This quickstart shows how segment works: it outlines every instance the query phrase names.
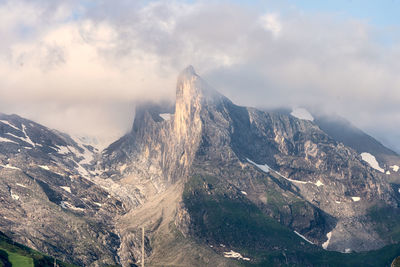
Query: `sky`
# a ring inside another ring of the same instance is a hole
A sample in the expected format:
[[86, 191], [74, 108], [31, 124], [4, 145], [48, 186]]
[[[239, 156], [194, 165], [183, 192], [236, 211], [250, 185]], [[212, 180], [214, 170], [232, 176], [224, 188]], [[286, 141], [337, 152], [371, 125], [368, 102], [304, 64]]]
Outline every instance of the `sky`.
[[313, 0], [253, 1], [236, 0], [228, 1], [158, 1], [22, 0], [0, 0], [0, 113], [15, 113], [53, 128], [75, 135], [95, 136], [109, 142], [129, 131], [133, 120], [135, 102], [174, 100], [177, 74], [188, 65], [193, 65], [198, 73], [212, 86], [238, 104], [263, 108], [294, 107], [305, 107], [313, 111], [342, 116], [393, 149], [400, 151], [400, 37], [400, 0], [374, 1], [348, 0], [322, 1]]

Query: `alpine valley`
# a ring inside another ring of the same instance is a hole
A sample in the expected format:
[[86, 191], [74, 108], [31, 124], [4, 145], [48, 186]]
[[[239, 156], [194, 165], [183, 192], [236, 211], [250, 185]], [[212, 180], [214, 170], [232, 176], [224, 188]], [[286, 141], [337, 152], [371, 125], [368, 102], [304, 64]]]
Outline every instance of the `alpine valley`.
[[388, 266], [400, 253], [400, 156], [342, 118], [312, 116], [305, 109], [266, 111], [236, 105], [213, 89], [189, 65], [178, 77], [175, 103], [170, 105], [150, 103], [144, 103], [136, 107], [134, 122], [131, 131], [101, 151], [81, 140], [15, 115], [0, 114], [0, 231], [12, 240], [68, 263], [83, 266], [140, 266], [142, 257], [142, 226], [145, 230], [145, 266]]

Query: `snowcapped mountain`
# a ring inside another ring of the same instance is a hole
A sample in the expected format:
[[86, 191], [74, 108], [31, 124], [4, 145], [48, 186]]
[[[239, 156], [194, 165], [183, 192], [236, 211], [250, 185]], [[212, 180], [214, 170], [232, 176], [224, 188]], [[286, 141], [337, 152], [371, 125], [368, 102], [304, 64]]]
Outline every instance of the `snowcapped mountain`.
[[[290, 113], [261, 111], [257, 109], [237, 106], [210, 86], [189, 66], [178, 77], [175, 105], [142, 104], [136, 108], [135, 119], [131, 131], [100, 152], [63, 134], [14, 115], [0, 115], [0, 190], [2, 205], [0, 216], [7, 218], [0, 225], [0, 230], [22, 243], [81, 265], [116, 264], [135, 266], [141, 262], [141, 227], [145, 228], [145, 257], [147, 266], [269, 266], [276, 265], [321, 266], [343, 265], [384, 266], [400, 254], [399, 235], [400, 193], [397, 178], [400, 162], [397, 154], [381, 146], [379, 155], [376, 150], [358, 150], [354, 142], [344, 142], [355, 137], [342, 138], [305, 109], [296, 109]], [[377, 249], [384, 251], [377, 257], [368, 253], [354, 253]], [[381, 161], [387, 157], [392, 161]]]

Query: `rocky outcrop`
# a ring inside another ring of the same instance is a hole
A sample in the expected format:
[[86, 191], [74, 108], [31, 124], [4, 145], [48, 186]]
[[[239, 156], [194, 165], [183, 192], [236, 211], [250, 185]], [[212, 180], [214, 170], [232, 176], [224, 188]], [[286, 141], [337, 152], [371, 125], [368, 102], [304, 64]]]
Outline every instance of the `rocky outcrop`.
[[263, 265], [291, 264], [309, 266], [339, 257], [328, 250], [343, 252], [372, 250], [396, 242], [400, 197], [398, 185], [389, 183], [386, 175], [372, 168], [360, 157], [359, 152], [337, 140], [312, 121], [297, 118], [283, 112], [267, 112], [236, 105], [213, 89], [191, 67], [187, 67], [178, 77], [175, 105], [147, 103], [136, 106], [134, 122], [131, 131], [101, 152], [68, 136], [16, 116], [0, 115], [0, 199], [2, 203], [0, 229], [22, 243], [81, 265], [116, 264], [127, 266], [140, 263], [142, 250], [141, 229], [145, 229], [145, 260], [150, 265], [211, 266], [234, 266], [241, 261]]
[[33, 122], [14, 115], [0, 114], [0, 189], [0, 227], [2, 231], [17, 241], [58, 258], [81, 265], [99, 264], [104, 263], [113, 264], [117, 263], [116, 253], [120, 242], [113, 225], [112, 220], [118, 214], [125, 213], [124, 204], [89, 179], [95, 175], [92, 161], [96, 149], [84, 145], [64, 134], [52, 130]]
[[[178, 181], [186, 181], [194, 175], [210, 175], [218, 178], [220, 185], [224, 184], [224, 195], [232, 197], [243, 194], [265, 214], [306, 237], [314, 243], [327, 249], [341, 251], [359, 251], [379, 248], [388, 243], [375, 230], [375, 225], [368, 215], [369, 209], [379, 202], [396, 209], [398, 204], [398, 196], [383, 175], [368, 166], [354, 149], [345, 146], [324, 132], [313, 122], [296, 118], [286, 114], [260, 111], [255, 109], [237, 106], [211, 88], [189, 66], [178, 78], [175, 112], [167, 119], [161, 118], [162, 108], [153, 106], [138, 109], [132, 131], [118, 142], [118, 148], [111, 146], [106, 153], [105, 162], [118, 161], [119, 147], [130, 148], [125, 154], [130, 175], [147, 179], [159, 190], [153, 194], [159, 194]], [[184, 204], [179, 201], [175, 218], [171, 218], [184, 235], [190, 234], [196, 236], [196, 226]], [[149, 197], [150, 195], [143, 191], [141, 195]]]

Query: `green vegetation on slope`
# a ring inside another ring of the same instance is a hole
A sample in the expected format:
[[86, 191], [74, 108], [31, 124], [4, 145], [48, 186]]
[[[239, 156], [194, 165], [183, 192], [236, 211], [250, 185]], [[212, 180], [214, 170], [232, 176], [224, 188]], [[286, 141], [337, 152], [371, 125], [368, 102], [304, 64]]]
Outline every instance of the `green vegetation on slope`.
[[371, 219], [376, 223], [376, 229], [382, 238], [396, 242], [400, 242], [400, 210], [387, 205], [383, 203], [379, 203], [368, 210], [368, 214]]
[[4, 250], [8, 255], [8, 260], [11, 264], [13, 266], [29, 267], [33, 267], [34, 266], [33, 259], [29, 257], [23, 256], [17, 253], [13, 253], [6, 250]]
[[[9, 267], [7, 266], [28, 267], [39, 266], [44, 267], [49, 266], [54, 266], [54, 258], [50, 257], [32, 249], [22, 245], [14, 242], [0, 231], [0, 266]], [[56, 260], [57, 266], [68, 267], [72, 267], [76, 265], [69, 264]]]
[[272, 266], [276, 265], [283, 266], [389, 266], [395, 257], [400, 254], [400, 244], [388, 246], [376, 251], [344, 254], [337, 252], [326, 251], [318, 246], [310, 245], [286, 227], [266, 215], [255, 205], [231, 186], [215, 177], [206, 175], [193, 175], [185, 185], [183, 196], [183, 200], [192, 220], [191, 233], [201, 242], [217, 247], [221, 254], [220, 244], [226, 245], [226, 251], [232, 249], [245, 257], [249, 257], [252, 261], [239, 261], [246, 266]]

